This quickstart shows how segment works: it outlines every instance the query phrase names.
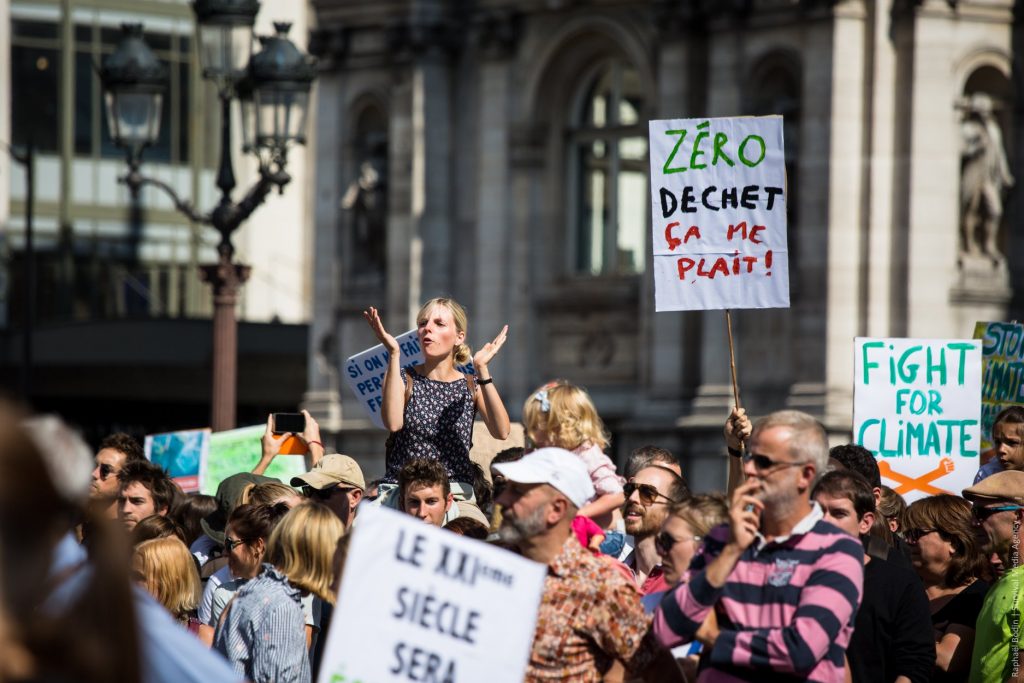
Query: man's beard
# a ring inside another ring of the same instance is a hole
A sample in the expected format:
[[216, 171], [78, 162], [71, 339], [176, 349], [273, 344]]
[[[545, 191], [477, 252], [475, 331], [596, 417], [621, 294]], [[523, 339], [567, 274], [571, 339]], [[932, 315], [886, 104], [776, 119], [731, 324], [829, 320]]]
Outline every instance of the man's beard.
[[634, 511], [640, 513], [640, 518], [636, 521], [626, 518], [624, 521], [626, 532], [638, 539], [654, 535], [659, 532], [664, 521], [665, 517], [655, 523], [656, 512], [652, 509], [643, 508], [642, 506], [633, 505], [626, 508], [623, 515], [625, 519], [627, 514]]
[[545, 520], [546, 506], [540, 506], [529, 515], [522, 519], [512, 518], [503, 513], [502, 523], [497, 532], [499, 542], [515, 545], [521, 542], [538, 535], [547, 529], [547, 524]]

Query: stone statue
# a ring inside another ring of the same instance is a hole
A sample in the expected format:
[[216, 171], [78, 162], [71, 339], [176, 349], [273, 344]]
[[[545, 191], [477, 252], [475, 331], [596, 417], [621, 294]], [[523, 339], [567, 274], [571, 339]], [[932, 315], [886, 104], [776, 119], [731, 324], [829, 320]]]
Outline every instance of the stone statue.
[[342, 209], [352, 212], [352, 244], [354, 251], [352, 262], [354, 271], [361, 273], [383, 273], [386, 260], [387, 203], [386, 166], [385, 155], [376, 150], [368, 159], [361, 163], [359, 177], [349, 186], [340, 203]]
[[961, 217], [959, 260], [962, 267], [964, 257], [987, 257], [997, 266], [1003, 264], [1005, 259], [998, 246], [998, 234], [1003, 214], [1003, 194], [1014, 182], [1004, 148], [1000, 127], [995, 117], [992, 99], [986, 94], [976, 93], [961, 101], [957, 106], [963, 113], [961, 124], [962, 143], [961, 164]]

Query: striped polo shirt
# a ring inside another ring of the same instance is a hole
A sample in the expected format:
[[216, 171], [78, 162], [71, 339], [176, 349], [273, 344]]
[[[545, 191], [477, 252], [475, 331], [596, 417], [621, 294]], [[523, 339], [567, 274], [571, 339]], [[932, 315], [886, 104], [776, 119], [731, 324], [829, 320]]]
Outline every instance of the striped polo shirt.
[[705, 578], [705, 567], [718, 556], [730, 536], [728, 524], [713, 528], [680, 585], [665, 595], [654, 616], [654, 631], [659, 641], [668, 648], [691, 641], [710, 610], [715, 609], [720, 633], [697, 679], [701, 683], [740, 681], [813, 681], [824, 683], [845, 681], [844, 654], [849, 643], [863, 590], [863, 549], [860, 542], [824, 520], [820, 507], [812, 502], [812, 511], [794, 527], [790, 535], [767, 541], [761, 537], [746, 549], [722, 588], [713, 588]]

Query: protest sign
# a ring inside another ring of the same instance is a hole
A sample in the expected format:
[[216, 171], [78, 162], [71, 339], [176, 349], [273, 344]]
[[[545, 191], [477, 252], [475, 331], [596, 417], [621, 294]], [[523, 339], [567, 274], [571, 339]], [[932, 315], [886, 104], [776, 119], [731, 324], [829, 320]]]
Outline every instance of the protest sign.
[[[345, 378], [348, 385], [358, 399], [372, 421], [378, 428], [384, 428], [381, 416], [382, 395], [385, 375], [390, 355], [384, 348], [383, 344], [379, 344], [348, 358], [345, 364]], [[411, 366], [422, 364], [424, 359], [416, 328], [396, 337], [401, 354], [400, 359], [400, 366], [404, 368]], [[456, 365], [457, 369], [466, 374], [474, 374], [472, 362], [462, 365]]]
[[362, 506], [354, 529], [335, 612], [336, 616], [328, 632], [318, 683], [343, 683], [408, 680], [453, 683], [522, 683], [534, 634], [536, 617], [548, 567], [503, 550], [426, 524], [416, 518], [382, 507]]
[[1010, 322], [977, 322], [973, 337], [982, 341], [982, 363], [983, 371], [982, 388], [981, 446], [984, 451], [993, 447], [991, 434], [994, 421], [999, 412], [1008, 406], [1024, 404], [1024, 325]]
[[959, 495], [962, 489], [971, 485], [979, 465], [981, 403], [981, 342], [974, 340], [944, 340], [856, 338], [855, 343], [854, 440], [876, 455], [883, 481], [910, 502], [923, 497], [944, 493]]
[[154, 463], [162, 467], [184, 492], [196, 492], [200, 490], [200, 484], [206, 470], [210, 436], [210, 429], [185, 430], [145, 436], [144, 447], [145, 456]]
[[[241, 472], [250, 472], [259, 461], [262, 454], [261, 439], [266, 429], [266, 425], [257, 425], [237, 429], [213, 433], [210, 438], [209, 453], [205, 475], [201, 482], [201, 492], [210, 495], [214, 495], [220, 482], [232, 475]], [[292, 477], [303, 474], [306, 470], [305, 459], [302, 455], [281, 455], [276, 456], [263, 475], [276, 478], [288, 485]]]
[[782, 116], [763, 117], [653, 120], [649, 123], [655, 305], [657, 311], [712, 309], [789, 307], [784, 150]]

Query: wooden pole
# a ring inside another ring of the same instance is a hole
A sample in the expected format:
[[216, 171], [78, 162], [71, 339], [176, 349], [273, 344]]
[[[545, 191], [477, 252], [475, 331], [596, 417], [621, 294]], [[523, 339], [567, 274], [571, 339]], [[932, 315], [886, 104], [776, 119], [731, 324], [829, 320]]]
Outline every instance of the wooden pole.
[[738, 387], [733, 336], [731, 317], [731, 310], [726, 308], [725, 312], [727, 328], [729, 352], [731, 379], [732, 383], [735, 407], [737, 408], [741, 407]]

